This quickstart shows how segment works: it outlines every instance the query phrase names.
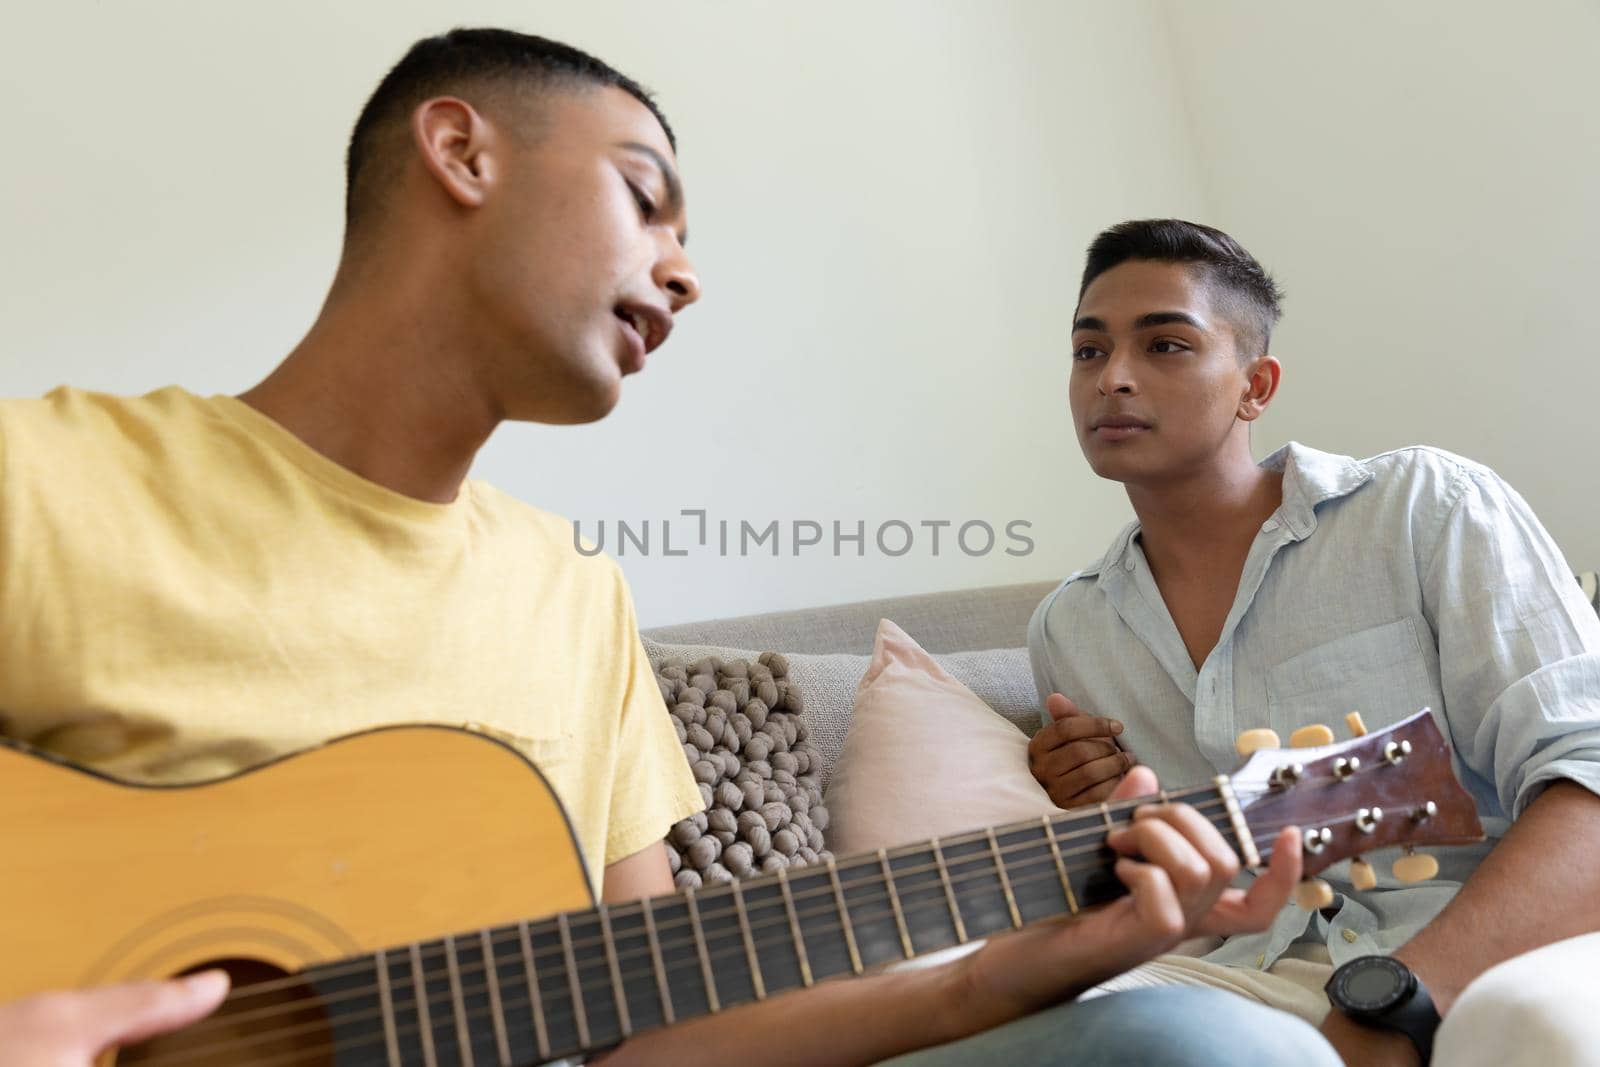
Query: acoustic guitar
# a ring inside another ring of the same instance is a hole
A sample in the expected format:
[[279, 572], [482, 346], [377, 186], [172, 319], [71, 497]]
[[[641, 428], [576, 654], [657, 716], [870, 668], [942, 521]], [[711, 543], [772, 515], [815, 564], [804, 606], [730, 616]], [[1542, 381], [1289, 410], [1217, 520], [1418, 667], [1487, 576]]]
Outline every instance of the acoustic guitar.
[[[118, 1054], [118, 1064], [376, 1065], [380, 1067], [529, 1064], [605, 1048], [639, 1032], [1101, 904], [1123, 893], [1104, 834], [1128, 820], [1137, 802], [1109, 804], [627, 905], [596, 906], [563, 809], [536, 769], [513, 749], [481, 733], [411, 725], [358, 734], [226, 779], [193, 787], [138, 787], [112, 781], [11, 743], [0, 749], [0, 997], [227, 966], [237, 982], [220, 1013], [182, 1032]], [[1237, 771], [1203, 786], [1164, 793], [1209, 817], [1252, 869], [1283, 825], [1302, 826], [1308, 876], [1343, 858], [1394, 845], [1465, 843], [1482, 838], [1473, 803], [1453, 778], [1447, 746], [1425, 710], [1386, 731], [1316, 748], [1259, 750]]]

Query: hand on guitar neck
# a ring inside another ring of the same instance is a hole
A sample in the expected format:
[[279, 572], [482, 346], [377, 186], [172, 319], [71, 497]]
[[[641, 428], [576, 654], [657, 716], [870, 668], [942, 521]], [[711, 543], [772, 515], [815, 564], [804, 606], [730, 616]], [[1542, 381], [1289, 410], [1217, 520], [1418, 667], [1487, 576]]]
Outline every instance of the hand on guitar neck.
[[[1122, 856], [1114, 870], [1131, 894], [1064, 922], [1045, 922], [999, 937], [968, 959], [965, 980], [974, 1007], [985, 1006], [992, 1016], [975, 1018], [974, 1032], [1064, 1000], [1173, 948], [1186, 937], [1210, 935], [1222, 936], [1265, 929], [1287, 902], [1301, 876], [1302, 858], [1299, 829], [1286, 826], [1270, 844], [1271, 861], [1246, 891], [1229, 886], [1240, 869], [1240, 860], [1213, 823], [1185, 804], [1157, 804], [1138, 809], [1131, 826], [1108, 835], [1108, 844]], [[1160, 788], [1153, 770], [1136, 765], [1126, 772], [1108, 799], [1115, 801], [1155, 794]]]

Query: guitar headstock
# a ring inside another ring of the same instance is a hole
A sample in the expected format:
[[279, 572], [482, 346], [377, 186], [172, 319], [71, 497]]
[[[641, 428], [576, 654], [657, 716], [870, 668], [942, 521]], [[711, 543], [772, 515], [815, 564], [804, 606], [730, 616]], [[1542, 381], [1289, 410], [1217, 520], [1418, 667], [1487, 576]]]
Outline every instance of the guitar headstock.
[[[1257, 748], [1229, 778], [1239, 806], [1257, 844], [1272, 840], [1282, 826], [1295, 825], [1302, 828], [1304, 875], [1309, 878], [1341, 860], [1386, 847], [1467, 844], [1484, 838], [1474, 803], [1453, 775], [1450, 749], [1426, 708], [1384, 731], [1364, 734], [1348, 741], [1293, 748]], [[1321, 738], [1332, 736], [1325, 727], [1317, 727]]]

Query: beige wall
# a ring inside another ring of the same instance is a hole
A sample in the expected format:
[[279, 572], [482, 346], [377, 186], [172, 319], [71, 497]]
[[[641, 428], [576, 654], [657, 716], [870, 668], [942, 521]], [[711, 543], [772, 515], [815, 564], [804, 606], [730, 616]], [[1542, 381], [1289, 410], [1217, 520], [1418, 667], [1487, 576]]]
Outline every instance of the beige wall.
[[[1125, 217], [1177, 213], [1229, 225], [1282, 276], [1291, 293], [1279, 347], [1291, 374], [1259, 443], [1293, 438], [1359, 452], [1424, 439], [1479, 456], [1505, 470], [1547, 517], [1573, 558], [1600, 558], [1600, 522], [1572, 459], [1593, 449], [1584, 409], [1597, 381], [1580, 320], [1600, 211], [1583, 201], [1584, 171], [1594, 172], [1593, 73], [1594, 9], [1548, 3], [1531, 15], [1394, 16], [1384, 4], [1330, 26], [1271, 4], [1077, 2], [571, 3], [108, 4], [63, 0], [14, 16], [0, 46], [0, 91], [13, 104], [0, 186], [0, 394], [34, 394], [61, 382], [132, 392], [176, 381], [202, 391], [237, 391], [267, 371], [314, 316], [338, 250], [343, 140], [366, 94], [412, 38], [456, 24], [496, 23], [571, 40], [654, 86], [680, 134], [696, 258], [707, 294], [607, 421], [577, 430], [509, 426], [484, 453], [477, 471], [536, 504], [585, 520], [656, 521], [651, 556], [624, 555], [644, 624], [1060, 574], [1097, 555], [1127, 512], [1121, 494], [1084, 471], [1064, 415], [1068, 323], [1083, 246], [1099, 227]], [[661, 555], [659, 521], [701, 507], [713, 520], [866, 522], [869, 556], [783, 555]], [[949, 543], [885, 559], [869, 532], [887, 519], [1031, 521], [1032, 555], [967, 557]]]
[[1589, 0], [1542, 0], [1513, 5], [1489, 0], [1357, 0], [1336, 5], [1209, 0], [1169, 4], [1185, 96], [1213, 221], [1234, 232], [1280, 275], [1289, 293], [1274, 350], [1286, 366], [1282, 397], [1257, 434], [1258, 449], [1290, 438], [1360, 455], [1416, 443], [1436, 444], [1492, 465], [1528, 498], [1578, 570], [1600, 567], [1600, 337], [1595, 320], [1600, 259], [1600, 7]]

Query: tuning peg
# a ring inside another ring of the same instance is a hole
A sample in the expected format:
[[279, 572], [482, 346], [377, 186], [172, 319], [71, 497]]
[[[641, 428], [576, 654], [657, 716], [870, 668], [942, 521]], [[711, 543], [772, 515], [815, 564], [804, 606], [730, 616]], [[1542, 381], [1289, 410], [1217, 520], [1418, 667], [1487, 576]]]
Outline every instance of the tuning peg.
[[1352, 860], [1350, 871], [1352, 885], [1358, 890], [1366, 891], [1375, 888], [1377, 884], [1377, 880], [1375, 872], [1371, 865], [1359, 856]]
[[1333, 743], [1334, 736], [1330, 728], [1322, 724], [1313, 724], [1296, 730], [1290, 735], [1289, 743], [1292, 748], [1314, 747]]
[[1259, 728], [1245, 731], [1239, 734], [1236, 740], [1236, 750], [1240, 756], [1247, 757], [1260, 748], [1280, 748], [1280, 739], [1275, 731], [1265, 728]]
[[1331, 905], [1334, 895], [1331, 887], [1327, 882], [1320, 879], [1309, 879], [1299, 883], [1294, 892], [1295, 903], [1301, 908], [1307, 911], [1315, 911]]
[[1354, 737], [1358, 737], [1365, 736], [1368, 732], [1361, 715], [1360, 711], [1352, 711], [1345, 716], [1345, 721], [1348, 728]]
[[1394, 862], [1392, 869], [1395, 877], [1403, 882], [1412, 883], [1430, 880], [1438, 874], [1439, 864], [1434, 857], [1426, 853], [1416, 852], [1408, 848], [1405, 854]]

